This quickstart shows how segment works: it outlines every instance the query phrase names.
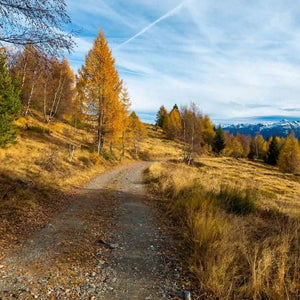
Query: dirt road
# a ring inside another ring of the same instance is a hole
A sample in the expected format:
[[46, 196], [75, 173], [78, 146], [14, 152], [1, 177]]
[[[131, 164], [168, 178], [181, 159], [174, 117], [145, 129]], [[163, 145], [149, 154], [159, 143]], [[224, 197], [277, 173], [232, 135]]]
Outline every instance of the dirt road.
[[0, 266], [0, 299], [30, 299], [34, 298], [43, 299], [168, 299], [182, 298], [177, 283], [180, 279], [180, 266], [171, 250], [172, 237], [162, 229], [155, 215], [155, 210], [148, 205], [148, 197], [143, 184], [143, 171], [149, 166], [150, 162], [140, 162], [116, 168], [97, 177], [84, 188], [67, 210], [57, 215], [55, 219], [34, 235], [31, 239], [24, 242], [20, 248], [10, 253]]

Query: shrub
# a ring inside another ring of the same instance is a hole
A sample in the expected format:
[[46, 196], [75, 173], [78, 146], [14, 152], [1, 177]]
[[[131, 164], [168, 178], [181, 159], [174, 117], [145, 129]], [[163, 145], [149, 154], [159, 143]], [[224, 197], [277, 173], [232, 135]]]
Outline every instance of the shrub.
[[108, 161], [112, 161], [113, 159], [112, 155], [109, 153], [105, 151], [103, 153], [103, 158]]

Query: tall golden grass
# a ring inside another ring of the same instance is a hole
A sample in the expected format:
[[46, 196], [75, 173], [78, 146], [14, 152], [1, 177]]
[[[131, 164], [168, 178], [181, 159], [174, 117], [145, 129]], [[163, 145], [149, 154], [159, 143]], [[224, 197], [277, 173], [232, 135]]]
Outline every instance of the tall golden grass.
[[[282, 187], [288, 180], [290, 188], [286, 188], [286, 199], [292, 198], [296, 195], [300, 196], [299, 182], [297, 178], [284, 176], [280, 185], [276, 181], [272, 184], [272, 176], [282, 176], [276, 169], [272, 169], [259, 163], [252, 165], [245, 161], [239, 161], [223, 158], [202, 158], [200, 167], [189, 167], [181, 163], [162, 162], [153, 164], [149, 169], [147, 173], [152, 189], [161, 194], [166, 201], [167, 212], [171, 215], [183, 231], [183, 236], [190, 249], [188, 259], [190, 269], [199, 282], [201, 289], [202, 297], [206, 299], [300, 299], [300, 242], [299, 237], [300, 231], [299, 220], [300, 210], [288, 214], [294, 204], [287, 209], [275, 202], [276, 198], [276, 190]], [[250, 179], [249, 171], [257, 172], [261, 185]], [[270, 193], [266, 195], [263, 177], [267, 183]]]

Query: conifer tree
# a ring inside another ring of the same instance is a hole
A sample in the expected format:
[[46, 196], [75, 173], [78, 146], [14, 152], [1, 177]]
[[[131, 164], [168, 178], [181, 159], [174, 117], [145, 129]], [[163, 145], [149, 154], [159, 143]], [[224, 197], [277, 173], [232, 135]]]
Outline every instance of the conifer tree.
[[181, 134], [182, 127], [180, 113], [179, 113], [177, 105], [175, 104], [169, 115], [168, 122], [168, 126], [166, 132], [167, 136], [169, 139], [173, 139], [178, 138]]
[[213, 151], [219, 154], [225, 147], [226, 146], [225, 141], [224, 133], [221, 126], [220, 125], [216, 131], [216, 133], [213, 144]]
[[131, 140], [132, 138], [133, 143], [133, 147], [136, 155], [137, 155], [139, 146], [139, 142], [146, 136], [146, 129], [144, 125], [134, 111], [130, 114], [129, 118], [129, 122], [128, 127]]
[[205, 115], [202, 122], [202, 129], [203, 139], [205, 143], [211, 146], [213, 143], [216, 133], [214, 129], [214, 126], [211, 121], [208, 115]]
[[164, 124], [166, 117], [167, 119], [168, 113], [164, 106], [162, 105], [157, 113], [156, 120], [156, 126], [158, 126], [162, 128], [164, 127]]
[[266, 162], [271, 165], [276, 165], [277, 163], [280, 151], [278, 143], [276, 136], [277, 135], [274, 135], [270, 143], [268, 151], [267, 156]]
[[298, 140], [294, 137], [294, 132], [292, 132], [291, 135], [287, 136], [285, 141], [280, 152], [279, 158], [278, 161], [278, 165], [281, 170], [285, 172], [294, 173], [298, 172], [300, 169], [300, 149]]
[[248, 154], [248, 158], [252, 160], [254, 159], [255, 156], [256, 158], [256, 143], [254, 138], [252, 137], [251, 139], [249, 152]]
[[123, 110], [122, 115], [122, 119], [121, 126], [122, 124], [121, 141], [122, 147], [121, 156], [124, 157], [125, 155], [125, 145], [128, 132], [129, 116], [130, 98], [127, 89], [123, 87], [121, 94], [121, 98], [120, 98], [122, 110]]
[[114, 126], [113, 122], [120, 122], [120, 118], [116, 118], [116, 110], [118, 110], [120, 106], [119, 96], [122, 89], [122, 84], [115, 66], [115, 62], [103, 32], [99, 31], [99, 33], [92, 48], [86, 57], [85, 64], [80, 71], [80, 75], [82, 84], [81, 86], [82, 90], [80, 93], [84, 95], [89, 114], [93, 118], [96, 114], [97, 118], [97, 146], [97, 152], [102, 156], [104, 144], [107, 138], [111, 138], [114, 133], [113, 130], [118, 126]]
[[20, 98], [19, 96], [20, 92], [16, 85], [13, 81], [9, 74], [7, 64], [7, 60], [4, 53], [0, 53], [0, 147], [3, 147], [9, 143], [15, 141], [16, 137], [16, 133], [13, 127], [13, 121], [18, 118], [21, 108]]

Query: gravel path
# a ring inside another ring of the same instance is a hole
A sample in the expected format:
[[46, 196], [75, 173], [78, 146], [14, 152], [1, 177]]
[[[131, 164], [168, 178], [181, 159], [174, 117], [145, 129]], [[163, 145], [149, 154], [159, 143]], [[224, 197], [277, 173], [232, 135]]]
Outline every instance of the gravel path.
[[12, 251], [0, 265], [0, 299], [148, 299], [175, 299], [182, 298], [180, 290], [177, 283], [180, 279], [181, 268], [174, 255], [171, 244], [172, 238], [167, 231], [162, 229], [155, 215], [155, 210], [148, 205], [149, 201], [148, 196], [145, 191], [142, 179], [143, 171], [152, 163], [148, 162], [139, 162], [122, 166], [98, 176], [83, 189], [67, 210], [57, 215], [55, 219], [23, 244], [20, 248]]

